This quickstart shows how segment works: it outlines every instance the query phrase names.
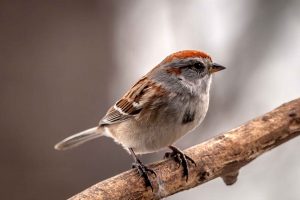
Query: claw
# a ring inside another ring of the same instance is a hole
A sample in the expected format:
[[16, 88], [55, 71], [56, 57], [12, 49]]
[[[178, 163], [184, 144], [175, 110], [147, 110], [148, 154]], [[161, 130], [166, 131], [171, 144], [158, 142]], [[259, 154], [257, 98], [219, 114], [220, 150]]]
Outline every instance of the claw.
[[171, 152], [167, 152], [164, 157], [167, 158], [173, 158], [175, 162], [177, 162], [179, 164], [179, 168], [181, 165], [183, 168], [183, 177], [186, 177], [186, 183], [188, 180], [189, 172], [188, 165], [188, 161], [190, 161], [195, 167], [196, 165], [196, 164], [194, 160], [188, 156], [183, 153], [182, 151], [177, 148], [173, 146], [169, 146], [169, 148], [173, 151]]
[[190, 157], [185, 154], [184, 154], [187, 160], [188, 160], [196, 167], [197, 166], [194, 160]]
[[150, 180], [148, 176], [148, 172], [150, 172], [150, 173], [155, 175], [156, 178], [157, 176], [157, 175], [154, 170], [153, 170], [149, 168], [144, 165], [138, 160], [137, 162], [132, 164], [132, 167], [137, 169], [140, 176], [141, 178], [142, 176], [145, 182], [146, 187], [150, 186], [153, 192], [153, 187]]
[[141, 178], [142, 176], [145, 182], [146, 187], [151, 187], [153, 193], [153, 187], [150, 180], [148, 176], [148, 172], [149, 173], [156, 175], [154, 176], [157, 177], [157, 175], [154, 170], [151, 169], [145, 166], [138, 158], [134, 152], [132, 148], [129, 148], [129, 149], [131, 153], [134, 158], [135, 162], [132, 164], [132, 168], [136, 168], [137, 169], [140, 176]]

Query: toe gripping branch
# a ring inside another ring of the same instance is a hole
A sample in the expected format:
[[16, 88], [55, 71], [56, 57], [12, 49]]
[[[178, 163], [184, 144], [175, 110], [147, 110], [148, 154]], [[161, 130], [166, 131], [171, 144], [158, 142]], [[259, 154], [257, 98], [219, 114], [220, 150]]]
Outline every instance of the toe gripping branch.
[[156, 178], [157, 176], [157, 175], [154, 170], [151, 169], [145, 166], [138, 158], [134, 152], [132, 148], [129, 149], [131, 153], [134, 158], [134, 162], [135, 161], [132, 165], [132, 167], [137, 169], [140, 176], [141, 178], [142, 176], [145, 182], [146, 187], [150, 186], [153, 192], [153, 187], [149, 177], [148, 174], [149, 173], [155, 175]]
[[[196, 164], [194, 160], [190, 157], [185, 154], [179, 149], [173, 146], [169, 146], [169, 148], [173, 151], [171, 152], [167, 152], [164, 157], [167, 158], [171, 158], [181, 166], [183, 167], [183, 177], [187, 178], [186, 179], [186, 181], [188, 181], [189, 175], [189, 162], [196, 166]], [[132, 167], [137, 169], [140, 176], [141, 177], [144, 179], [146, 187], [151, 187], [151, 188], [153, 192], [153, 187], [149, 177], [149, 173], [155, 175], [156, 178], [157, 176], [155, 172], [155, 171], [145, 166], [138, 158], [134, 152], [131, 148], [129, 149], [133, 157], [135, 162], [132, 165]]]
[[169, 148], [173, 151], [171, 152], [167, 152], [164, 157], [167, 158], [171, 158], [181, 166], [183, 167], [183, 177], [186, 177], [186, 181], [188, 181], [189, 171], [188, 165], [188, 161], [189, 161], [196, 166], [196, 164], [194, 160], [182, 152], [181, 150], [174, 146], [169, 146]]

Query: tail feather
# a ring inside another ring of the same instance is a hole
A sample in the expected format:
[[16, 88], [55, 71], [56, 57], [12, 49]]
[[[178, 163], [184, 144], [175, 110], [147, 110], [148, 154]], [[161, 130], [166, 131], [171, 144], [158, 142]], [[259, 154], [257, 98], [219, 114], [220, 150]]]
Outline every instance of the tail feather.
[[71, 136], [66, 138], [60, 142], [56, 144], [54, 148], [57, 150], [65, 150], [70, 149], [74, 147], [78, 146], [88, 141], [99, 137], [103, 135], [97, 131], [98, 129], [98, 127], [94, 127], [89, 129], [88, 129], [79, 133], [72, 135]]

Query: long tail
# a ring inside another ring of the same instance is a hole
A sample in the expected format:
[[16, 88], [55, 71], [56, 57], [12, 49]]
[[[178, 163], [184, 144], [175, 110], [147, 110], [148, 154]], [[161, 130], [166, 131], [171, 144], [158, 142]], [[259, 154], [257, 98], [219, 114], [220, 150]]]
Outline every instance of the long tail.
[[98, 127], [95, 127], [88, 129], [79, 133], [72, 135], [66, 138], [60, 142], [56, 144], [54, 148], [57, 150], [65, 150], [70, 149], [74, 147], [78, 146], [88, 141], [99, 137], [103, 135], [102, 134], [101, 131], [100, 133]]

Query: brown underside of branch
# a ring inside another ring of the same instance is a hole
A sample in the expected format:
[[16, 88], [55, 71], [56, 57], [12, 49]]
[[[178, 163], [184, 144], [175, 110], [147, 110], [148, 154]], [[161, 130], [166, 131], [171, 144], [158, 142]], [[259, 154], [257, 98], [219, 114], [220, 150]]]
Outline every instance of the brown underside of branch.
[[182, 175], [182, 168], [172, 160], [165, 160], [149, 165], [157, 174], [157, 178], [153, 177], [152, 181], [154, 188], [153, 193], [150, 187], [146, 188], [143, 179], [140, 178], [136, 170], [130, 170], [96, 184], [69, 199], [73, 200], [82, 199], [86, 200], [103, 199], [158, 199], [169, 196], [175, 193], [192, 188], [221, 176], [227, 185], [231, 185], [237, 181], [239, 169], [249, 163], [260, 155], [297, 136], [300, 134], [300, 99], [296, 99], [288, 103], [286, 103], [274, 110], [262, 116], [252, 120], [239, 127], [186, 150], [185, 153], [196, 161], [197, 166], [190, 165], [190, 173], [188, 182]]

